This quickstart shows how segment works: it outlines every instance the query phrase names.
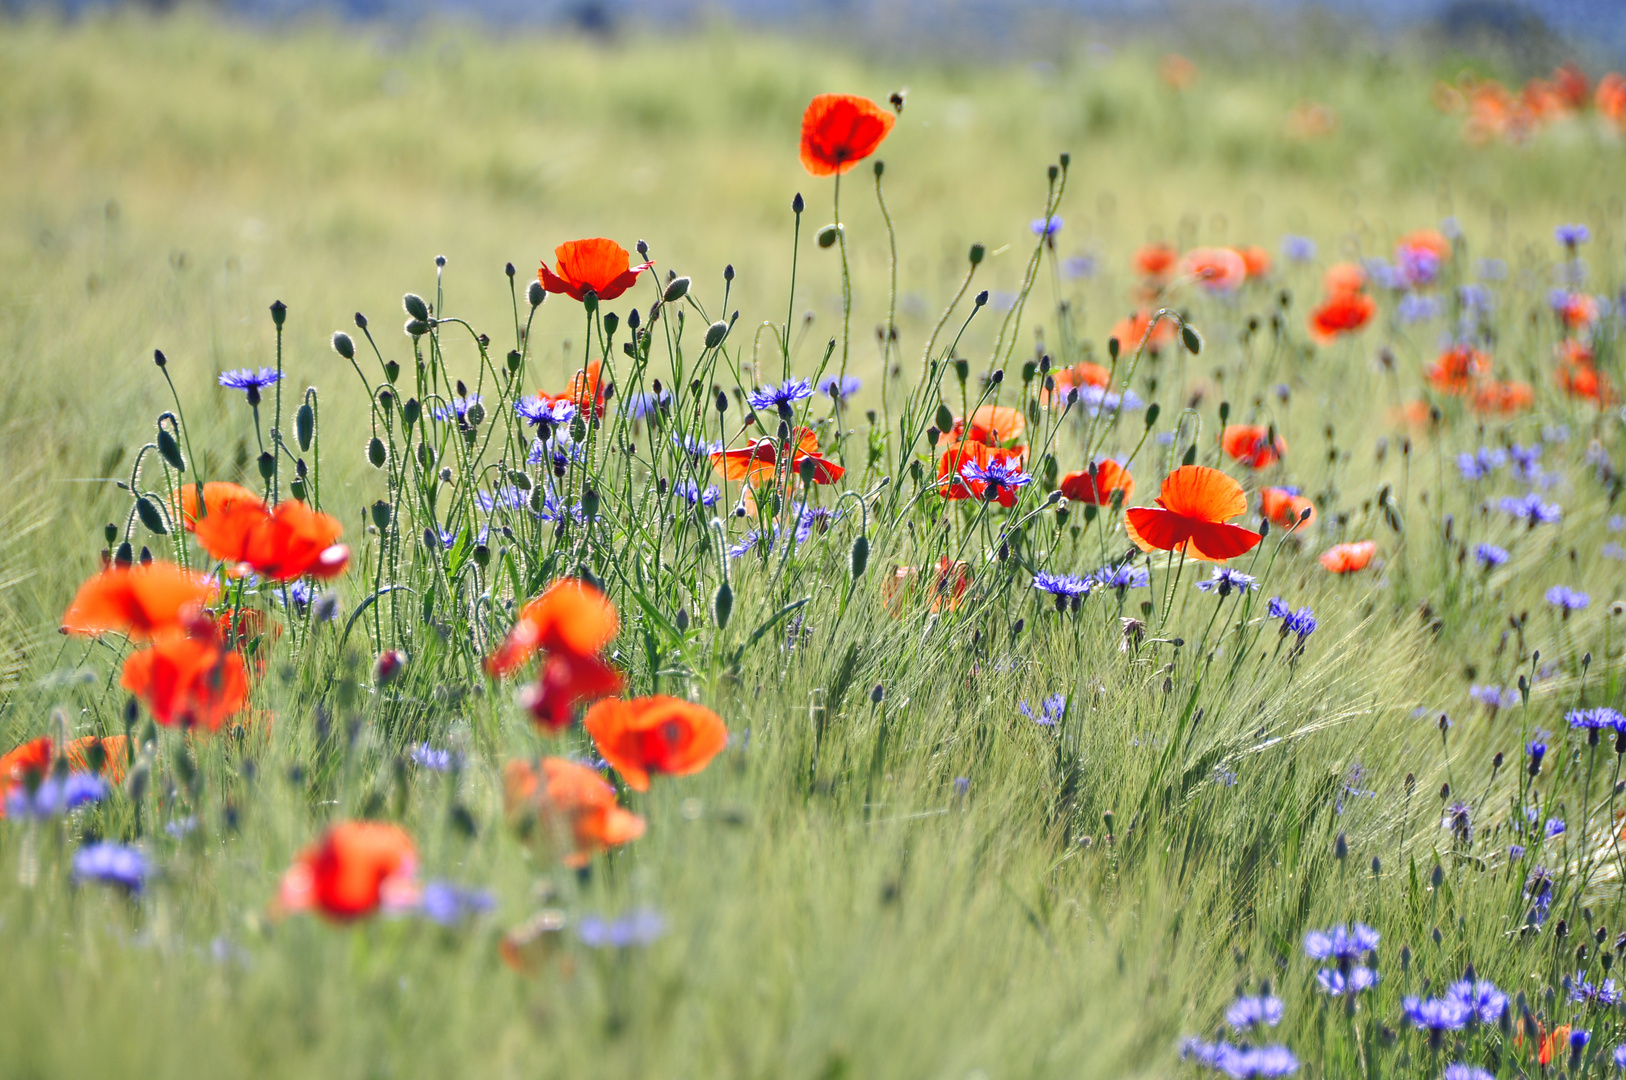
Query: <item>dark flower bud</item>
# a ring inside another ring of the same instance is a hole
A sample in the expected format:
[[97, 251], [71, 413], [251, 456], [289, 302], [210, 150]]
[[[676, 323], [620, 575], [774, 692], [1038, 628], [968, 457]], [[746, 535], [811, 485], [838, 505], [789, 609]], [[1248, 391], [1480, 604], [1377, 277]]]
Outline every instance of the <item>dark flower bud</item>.
[[730, 584], [725, 580], [718, 586], [713, 599], [713, 611], [715, 623], [719, 629], [726, 628], [733, 605], [733, 594]]
[[877, 682], [870, 693], [872, 704], [880, 704], [884, 699], [885, 693], [883, 684]]
[[798, 192], [793, 198], [792, 203], [792, 209], [794, 214], [799, 215], [805, 210], [805, 202], [802, 194]]
[[112, 523], [108, 523], [104, 528], [104, 536], [106, 544], [111, 547], [117, 539], [118, 533], [118, 528], [116, 524]]
[[706, 348], [710, 349], [719, 346], [728, 334], [729, 328], [728, 322], [718, 321], [710, 325], [706, 332], [704, 342]]
[[728, 406], [728, 399], [726, 393], [719, 389], [716, 394], [715, 407], [719, 414], [726, 413]]
[[404, 324], [404, 332], [409, 336], [416, 338], [420, 337], [428, 333], [430, 329], [429, 323], [416, 319], [408, 319]]
[[168, 529], [156, 506], [148, 497], [142, 496], [136, 500], [136, 507], [137, 515], [145, 527], [150, 531], [158, 535], [167, 535]]
[[368, 326], [368, 321], [364, 314], [358, 311], [354, 316], [354, 323], [361, 330], [365, 331]]
[[678, 301], [687, 294], [692, 280], [686, 276], [675, 278], [668, 283], [663, 293], [663, 300], [669, 303]]
[[1442, 865], [1436, 863], [1431, 873], [1430, 879], [1432, 887], [1437, 890], [1443, 885], [1444, 876]]
[[375, 682], [380, 686], [388, 684], [396, 679], [404, 670], [407, 664], [407, 654], [400, 650], [389, 649], [384, 651], [379, 655], [375, 664], [374, 672]]
[[969, 250], [969, 259], [970, 263], [973, 267], [979, 265], [984, 258], [986, 250], [984, 245], [980, 243], [974, 243]]
[[256, 459], [257, 467], [262, 479], [270, 480], [275, 473], [276, 459], [270, 452], [262, 452]]
[[505, 263], [505, 273], [508, 278], [513, 279], [516, 275], [516, 268], [512, 262]]
[[167, 365], [167, 359], [165, 355], [161, 350], [154, 349], [154, 364], [160, 368], [165, 368]]
[[816, 237], [818, 246], [823, 249], [827, 249], [836, 244], [842, 230], [842, 226], [835, 224], [830, 224], [820, 229]]
[[884, 163], [881, 159], [874, 160], [873, 169], [875, 177], [879, 179], [884, 174]]
[[732, 264], [727, 264], [725, 268], [723, 275], [725, 282], [732, 282], [735, 276], [735, 272]]
[[635, 246], [640, 257], [647, 260], [648, 256], [648, 245], [645, 240], [639, 239]]
[[170, 466], [178, 471], [185, 472], [185, 465], [179, 445], [173, 435], [167, 430], [160, 426], [156, 440], [157, 448], [161, 456]]
[[115, 565], [127, 567], [134, 563], [134, 554], [132, 544], [127, 540], [120, 543], [113, 556], [113, 561]]
[[1182, 341], [1189, 352], [1195, 355], [1201, 353], [1202, 340], [1195, 330], [1188, 325], [1182, 324], [1181, 329]]
[[437, 255], [434, 261], [437, 268], [438, 269], [444, 268], [446, 264], [446, 257], [443, 255]]
[[980, 308], [988, 303], [989, 295], [988, 290], [983, 290], [978, 293], [974, 299], [974, 308]]
[[412, 319], [425, 322], [429, 321], [429, 313], [426, 302], [419, 295], [412, 293], [406, 293], [403, 298], [403, 308]]
[[1381, 875], [1381, 864], [1380, 859], [1376, 856], [1374, 856], [1371, 861], [1371, 871], [1374, 877]]
[[1004, 369], [997, 369], [990, 375], [990, 380], [994, 386], [999, 385], [1004, 381]]
[[375, 526], [381, 531], [387, 528], [392, 518], [393, 508], [389, 502], [382, 500], [378, 500], [371, 506], [371, 518]]
[[605, 334], [612, 337], [619, 326], [619, 318], [613, 311], [605, 315], [603, 319]]
[[1341, 862], [1347, 858], [1348, 852], [1348, 848], [1347, 839], [1345, 833], [1341, 832], [1335, 837], [1334, 852], [1334, 858]]
[[367, 451], [368, 460], [376, 468], [383, 468], [387, 459], [387, 453], [384, 442], [376, 436], [369, 441]]
[[934, 424], [933, 426], [928, 426], [925, 433], [930, 446], [934, 448], [939, 440], [942, 433]]
[[540, 281], [531, 281], [527, 290], [527, 299], [531, 308], [539, 307], [544, 301], [547, 295]]
[[286, 316], [287, 306], [279, 300], [272, 303], [270, 307], [270, 311], [275, 327], [280, 329], [284, 324]]

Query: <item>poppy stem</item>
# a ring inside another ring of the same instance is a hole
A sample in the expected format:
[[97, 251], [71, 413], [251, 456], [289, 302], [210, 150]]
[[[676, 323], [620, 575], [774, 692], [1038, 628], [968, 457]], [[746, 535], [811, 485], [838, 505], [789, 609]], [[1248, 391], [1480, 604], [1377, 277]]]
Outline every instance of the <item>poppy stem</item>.
[[843, 307], [842, 354], [839, 376], [844, 383], [847, 373], [849, 352], [852, 296], [849, 262], [844, 230], [841, 225], [839, 202], [841, 174], [837, 172], [834, 184], [833, 211], [842, 272]]

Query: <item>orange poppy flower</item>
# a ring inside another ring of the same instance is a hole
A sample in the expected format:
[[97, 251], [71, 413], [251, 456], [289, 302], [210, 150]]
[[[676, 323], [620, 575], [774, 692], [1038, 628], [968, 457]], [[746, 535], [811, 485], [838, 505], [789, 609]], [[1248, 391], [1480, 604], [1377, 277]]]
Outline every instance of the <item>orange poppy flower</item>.
[[1626, 127], [1626, 77], [1612, 71], [1601, 78], [1594, 96], [1594, 101], [1599, 113], [1619, 126]]
[[373, 914], [381, 908], [406, 908], [415, 902], [419, 893], [416, 885], [417, 853], [412, 837], [396, 824], [373, 821], [346, 821], [333, 825], [318, 842], [301, 852], [282, 880], [277, 905], [281, 913], [315, 910], [332, 921], [347, 922]]
[[1149, 311], [1140, 311], [1117, 322], [1108, 336], [1119, 340], [1121, 353], [1133, 353], [1143, 348], [1153, 352], [1172, 341], [1175, 332], [1173, 319], [1167, 318], [1160, 319], [1153, 325], [1153, 313]]
[[1336, 544], [1319, 557], [1320, 564], [1330, 572], [1337, 574], [1346, 574], [1364, 569], [1370, 562], [1376, 551], [1375, 541], [1368, 540], [1356, 542]]
[[337, 543], [343, 529], [335, 518], [311, 509], [298, 500], [288, 500], [279, 504], [262, 523], [249, 534], [243, 562], [260, 576], [284, 582], [308, 575], [323, 579], [336, 577], [346, 569], [350, 553], [347, 546]]
[[896, 115], [868, 99], [859, 96], [827, 93], [814, 97], [804, 112], [800, 147], [801, 161], [808, 172], [815, 176], [839, 175], [852, 169], [857, 162], [871, 155], [890, 132]]
[[1334, 296], [1347, 293], [1355, 293], [1363, 290], [1367, 281], [1366, 271], [1357, 264], [1345, 262], [1331, 265], [1324, 274], [1323, 283], [1325, 291]]
[[[1549, 1034], [1541, 1023], [1535, 1022], [1535, 1039], [1537, 1043], [1537, 1062], [1543, 1066], [1550, 1066], [1556, 1053], [1561, 1057], [1566, 1048], [1571, 1031], [1571, 1025], [1562, 1025], [1555, 1027]], [[1515, 1035], [1515, 1047], [1523, 1048], [1524, 1043], [1524, 1022], [1517, 1024], [1518, 1029]]]
[[1371, 320], [1377, 309], [1375, 301], [1364, 293], [1356, 291], [1341, 291], [1334, 293], [1321, 305], [1312, 312], [1309, 322], [1310, 336], [1319, 344], [1328, 345], [1341, 336], [1357, 332]]
[[1180, 260], [1180, 275], [1194, 278], [1207, 290], [1213, 292], [1229, 292], [1241, 285], [1248, 275], [1245, 261], [1241, 255], [1229, 248], [1198, 248], [1189, 252]]
[[602, 362], [596, 359], [591, 361], [572, 377], [563, 398], [573, 404], [582, 415], [600, 418], [604, 417], [606, 402], [606, 390], [602, 378]]
[[957, 419], [950, 434], [952, 438], [961, 439], [968, 434], [971, 440], [992, 446], [1003, 444], [1008, 445], [1020, 441], [1025, 433], [1026, 425], [1025, 419], [1020, 409], [1007, 406], [982, 405], [972, 413], [969, 427], [964, 419]]
[[[129, 753], [129, 740], [124, 734], [106, 737], [90, 736], [79, 737], [69, 742], [66, 748], [66, 756], [72, 769], [85, 772], [91, 771], [89, 760], [92, 749], [100, 747], [102, 757], [99, 772], [112, 783], [121, 783], [125, 777]], [[5, 768], [0, 765], [0, 782], [4, 782]]]
[[1562, 365], [1555, 374], [1559, 386], [1570, 396], [1591, 401], [1600, 406], [1611, 404], [1615, 396], [1611, 385], [1606, 376], [1599, 372], [1588, 362]]
[[517, 825], [536, 817], [567, 841], [570, 850], [562, 861], [575, 869], [586, 866], [597, 852], [635, 840], [645, 832], [645, 820], [617, 805], [615, 789], [593, 769], [556, 757], [543, 758], [539, 771], [524, 761], [510, 761], [504, 768], [505, 803], [510, 820]]
[[[246, 506], [264, 509], [263, 497], [238, 484], [220, 481], [212, 481], [202, 484], [203, 497], [202, 502], [204, 520], [217, 515], [229, 514], [235, 509]], [[196, 484], [184, 484], [177, 491], [181, 520], [186, 531], [195, 532], [199, 519], [198, 489]]]
[[1491, 362], [1489, 356], [1463, 343], [1447, 349], [1433, 362], [1424, 367], [1424, 376], [1434, 387], [1448, 394], [1467, 394], [1480, 378], [1490, 374]]
[[1287, 453], [1287, 444], [1279, 434], [1272, 441], [1268, 427], [1260, 425], [1227, 425], [1222, 434], [1222, 446], [1226, 454], [1253, 469], [1265, 469], [1279, 460]]
[[10, 793], [16, 786], [27, 783], [32, 778], [43, 778], [53, 765], [55, 757], [52, 740], [48, 737], [40, 737], [23, 744], [0, 757], [0, 820], [5, 817], [5, 804]]
[[549, 653], [539, 674], [537, 683], [522, 692], [521, 701], [539, 727], [556, 734], [568, 726], [577, 707], [621, 692], [625, 683], [618, 671], [597, 655], [558, 651]]
[[1184, 90], [1195, 81], [1197, 74], [1196, 65], [1187, 58], [1178, 54], [1170, 53], [1162, 57], [1158, 66], [1159, 78], [1175, 90]]
[[1248, 246], [1235, 249], [1243, 261], [1247, 279], [1254, 280], [1268, 275], [1272, 267], [1272, 259], [1268, 252], [1257, 246]]
[[135, 641], [150, 640], [162, 632], [182, 627], [215, 597], [215, 584], [202, 575], [188, 571], [171, 563], [155, 561], [150, 564], [107, 568], [81, 586], [62, 619], [62, 627], [67, 633], [92, 636], [111, 631], [122, 632]]
[[158, 638], [152, 646], [128, 656], [124, 666], [120, 686], [143, 700], [159, 724], [216, 731], [226, 719], [241, 710], [247, 702], [249, 688], [245, 663], [240, 653], [226, 650], [212, 634], [195, 636], [172, 631]]
[[[754, 485], [774, 475], [777, 470], [779, 442], [771, 436], [762, 436], [746, 446], [710, 454], [711, 463], [726, 479], [743, 481]], [[810, 460], [813, 464], [812, 481], [821, 485], [836, 483], [844, 474], [844, 468], [820, 454], [816, 434], [808, 428], [798, 427], [793, 430], [796, 445], [791, 452], [789, 477], [792, 481], [799, 476], [802, 463]]]
[[1551, 81], [1555, 92], [1566, 108], [1573, 110], [1583, 108], [1587, 102], [1589, 90], [1588, 79], [1584, 72], [1571, 63], [1566, 62], [1554, 71]]
[[1311, 500], [1287, 489], [1276, 487], [1265, 487], [1260, 490], [1260, 512], [1265, 519], [1283, 528], [1292, 528], [1299, 525], [1301, 515], [1308, 509], [1309, 517], [1302, 522], [1306, 528], [1315, 521], [1316, 511]]
[[1401, 238], [1397, 247], [1403, 250], [1426, 251], [1432, 254], [1442, 263], [1448, 260], [1453, 252], [1451, 242], [1439, 231], [1432, 229], [1421, 229], [1408, 234]]
[[1137, 251], [1134, 258], [1136, 268], [1144, 276], [1155, 279], [1164, 277], [1170, 272], [1179, 258], [1179, 251], [1171, 245], [1162, 242], [1145, 245]]
[[601, 755], [623, 778], [629, 787], [640, 792], [648, 789], [651, 774], [682, 776], [700, 772], [726, 745], [728, 734], [721, 718], [707, 708], [678, 698], [660, 695], [629, 700], [607, 699], [596, 703], [584, 716], [584, 726]]
[[546, 292], [564, 294], [581, 302], [590, 291], [600, 301], [609, 301], [618, 297], [634, 284], [641, 273], [654, 265], [651, 260], [632, 268], [629, 253], [617, 243], [607, 238], [592, 238], [569, 241], [555, 248], [556, 270], [550, 269], [545, 261], [541, 263], [538, 278]]
[[1493, 380], [1478, 387], [1473, 394], [1472, 406], [1476, 411], [1507, 415], [1512, 415], [1534, 404], [1534, 390], [1529, 384], [1521, 382], [1498, 382]]
[[1202, 561], [1221, 562], [1249, 551], [1263, 539], [1259, 533], [1225, 523], [1227, 519], [1247, 512], [1246, 498], [1239, 483], [1217, 469], [1194, 465], [1178, 467], [1163, 482], [1156, 507], [1137, 507], [1126, 510], [1125, 527], [1130, 539], [1143, 550], [1180, 551]]
[[1093, 478], [1090, 470], [1070, 473], [1063, 477], [1060, 484], [1061, 493], [1070, 500], [1101, 506], [1111, 505], [1114, 493], [1122, 491], [1122, 503], [1126, 505], [1134, 490], [1134, 480], [1129, 471], [1111, 459], [1101, 459], [1094, 463]]
[[486, 669], [494, 678], [511, 674], [540, 650], [586, 656], [596, 655], [609, 645], [619, 631], [619, 617], [614, 605], [593, 585], [575, 578], [555, 579], [541, 595], [526, 605], [502, 644], [486, 661]]
[[[930, 609], [935, 612], [947, 609], [957, 611], [972, 582], [969, 564], [963, 561], [952, 561], [944, 555], [939, 561], [930, 586]], [[921, 571], [912, 566], [899, 566], [882, 583], [882, 599], [890, 615], [900, 619], [905, 613], [906, 601], [913, 596], [921, 578]]]
[[1597, 321], [1599, 316], [1599, 307], [1596, 299], [1588, 294], [1576, 292], [1568, 292], [1556, 306], [1556, 311], [1564, 328], [1573, 332], [1589, 330]]

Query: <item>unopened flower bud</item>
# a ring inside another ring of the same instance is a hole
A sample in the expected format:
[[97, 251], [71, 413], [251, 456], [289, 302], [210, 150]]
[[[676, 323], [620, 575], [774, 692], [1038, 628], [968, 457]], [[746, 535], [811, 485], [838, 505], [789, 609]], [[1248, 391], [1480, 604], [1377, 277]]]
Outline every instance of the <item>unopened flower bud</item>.
[[529, 304], [533, 309], [540, 306], [544, 301], [546, 296], [546, 292], [539, 281], [531, 281], [527, 290], [527, 299]]
[[429, 313], [426, 302], [419, 295], [412, 293], [407, 293], [403, 298], [403, 308], [412, 319], [427, 322], [429, 318]]
[[408, 661], [407, 654], [402, 650], [388, 649], [381, 652], [376, 661], [374, 671], [375, 682], [381, 686], [386, 685], [395, 680], [404, 670]]
[[332, 335], [331, 344], [334, 351], [347, 360], [353, 360], [355, 353], [353, 340], [348, 334], [342, 331], [337, 331]]

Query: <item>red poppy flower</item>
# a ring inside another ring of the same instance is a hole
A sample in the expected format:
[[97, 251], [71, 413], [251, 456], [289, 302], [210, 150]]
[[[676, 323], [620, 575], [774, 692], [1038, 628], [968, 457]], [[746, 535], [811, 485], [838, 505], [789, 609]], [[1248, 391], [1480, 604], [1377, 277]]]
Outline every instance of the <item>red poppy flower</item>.
[[625, 684], [619, 672], [597, 655], [559, 651], [549, 653], [539, 673], [537, 682], [522, 693], [521, 702], [539, 727], [556, 734], [568, 726], [577, 707], [621, 692]]
[[1473, 394], [1472, 406], [1476, 411], [1510, 415], [1530, 407], [1534, 402], [1534, 390], [1529, 384], [1521, 382], [1499, 382], [1493, 380], [1478, 387]]
[[1594, 96], [1594, 101], [1599, 113], [1617, 125], [1626, 128], [1626, 77], [1612, 71], [1601, 78]]
[[1137, 251], [1134, 258], [1136, 268], [1144, 276], [1155, 279], [1165, 277], [1174, 266], [1179, 257], [1179, 251], [1167, 243], [1159, 242], [1144, 246]]
[[1309, 322], [1309, 329], [1312, 339], [1323, 345], [1330, 344], [1341, 336], [1357, 332], [1371, 320], [1377, 309], [1375, 301], [1364, 293], [1356, 291], [1335, 292], [1321, 305], [1312, 312]]
[[1561, 366], [1555, 374], [1559, 386], [1570, 396], [1591, 401], [1600, 406], [1611, 404], [1615, 397], [1612, 387], [1607, 378], [1589, 363], [1568, 363]]
[[345, 821], [332, 826], [317, 843], [301, 852], [282, 880], [278, 903], [281, 912], [316, 911], [333, 921], [346, 922], [370, 915], [382, 908], [406, 908], [415, 902], [419, 893], [416, 886], [417, 852], [411, 836], [396, 824], [373, 821]]
[[[93, 750], [99, 748], [101, 753], [101, 763], [98, 771], [111, 783], [121, 783], [125, 777], [129, 754], [129, 740], [124, 734], [106, 737], [90, 736], [79, 737], [69, 742], [66, 748], [66, 756], [72, 769], [84, 772], [91, 771], [90, 758]], [[5, 770], [0, 766], [0, 780], [4, 777]]]
[[1319, 557], [1320, 564], [1330, 572], [1338, 574], [1346, 574], [1364, 569], [1370, 562], [1376, 551], [1375, 541], [1368, 540], [1356, 542], [1336, 544]]
[[628, 700], [606, 699], [595, 704], [584, 717], [584, 725], [599, 752], [633, 790], [647, 791], [651, 774], [682, 776], [699, 772], [725, 747], [728, 735], [720, 716], [702, 706], [677, 698], [659, 695]]
[[1180, 261], [1180, 273], [1184, 276], [1195, 278], [1206, 290], [1213, 292], [1229, 292], [1241, 285], [1248, 275], [1245, 261], [1240, 254], [1230, 248], [1197, 248], [1187, 253]]
[[800, 148], [802, 164], [814, 176], [838, 175], [849, 171], [856, 163], [872, 154], [889, 133], [895, 121], [895, 114], [863, 97], [839, 94], [821, 94], [812, 99], [804, 113]]
[[1490, 357], [1466, 344], [1460, 344], [1447, 349], [1434, 361], [1424, 367], [1424, 376], [1436, 389], [1449, 394], [1467, 394], [1480, 378], [1489, 375], [1491, 368]]
[[1175, 332], [1174, 320], [1166, 317], [1153, 324], [1153, 312], [1141, 311], [1123, 319], [1114, 325], [1108, 336], [1119, 340], [1120, 352], [1132, 354], [1143, 348], [1153, 353], [1172, 341]]
[[42, 779], [50, 771], [55, 759], [52, 740], [48, 737], [40, 737], [17, 747], [0, 758], [0, 818], [4, 818], [6, 799], [13, 789], [34, 779]]
[[[711, 462], [728, 480], [740, 480], [754, 485], [776, 474], [779, 442], [771, 436], [763, 436], [744, 447], [709, 454]], [[839, 481], [845, 473], [844, 468], [820, 454], [818, 441], [814, 432], [804, 426], [793, 430], [794, 441], [788, 477], [792, 482], [799, 477], [803, 461], [813, 462], [812, 481], [825, 486]]]
[[[231, 513], [235, 509], [246, 506], [264, 509], [264, 501], [262, 497], [238, 484], [220, 481], [211, 481], [202, 485], [202, 518]], [[200, 517], [197, 484], [184, 484], [177, 491], [181, 520], [186, 531], [195, 533]]]
[[578, 868], [586, 866], [597, 852], [635, 840], [645, 832], [645, 820], [617, 805], [615, 789], [593, 769], [563, 759], [551, 757], [542, 759], [540, 771], [523, 761], [510, 761], [504, 768], [505, 804], [510, 821], [523, 827], [537, 818], [549, 833], [557, 834], [558, 846], [567, 850], [563, 863]]
[[1242, 258], [1248, 280], [1254, 280], [1268, 275], [1272, 267], [1272, 259], [1268, 252], [1258, 246], [1249, 246], [1235, 249], [1238, 255]]
[[618, 297], [634, 284], [641, 273], [655, 265], [651, 261], [632, 268], [629, 253], [612, 240], [603, 237], [570, 241], [555, 247], [556, 270], [550, 269], [544, 260], [537, 275], [546, 292], [564, 294], [581, 302], [590, 291], [600, 301], [609, 301]]
[[297, 500], [284, 501], [271, 511], [258, 497], [237, 485], [213, 483], [205, 485], [203, 516], [197, 516], [194, 488], [182, 487], [183, 520], [188, 521], [201, 546], [213, 557], [227, 563], [234, 573], [252, 572], [276, 581], [288, 581], [307, 575], [327, 579], [342, 574], [348, 563], [349, 549], [337, 541], [343, 530], [335, 518], [312, 509]]
[[1307, 509], [1310, 515], [1302, 523], [1306, 528], [1316, 519], [1316, 510], [1310, 499], [1283, 488], [1265, 487], [1260, 490], [1260, 512], [1265, 519], [1283, 528], [1292, 528], [1300, 523], [1301, 516]]
[[1589, 330], [1597, 321], [1599, 316], [1599, 306], [1595, 297], [1584, 293], [1568, 292], [1556, 306], [1556, 312], [1565, 329], [1572, 332]]
[[1131, 540], [1143, 550], [1182, 551], [1194, 558], [1219, 563], [1251, 550], [1263, 538], [1257, 533], [1224, 522], [1247, 511], [1246, 498], [1239, 483], [1219, 470], [1195, 465], [1179, 467], [1164, 480], [1156, 507], [1135, 507], [1125, 512], [1125, 528]]
[[1278, 435], [1272, 440], [1269, 429], [1260, 425], [1239, 425], [1227, 425], [1222, 434], [1222, 446], [1225, 452], [1234, 459], [1254, 469], [1265, 469], [1279, 460], [1288, 452], [1285, 440]]
[[1368, 279], [1365, 270], [1357, 264], [1345, 262], [1331, 265], [1324, 274], [1323, 283], [1326, 292], [1335, 296], [1340, 294], [1361, 292], [1364, 288]]
[[83, 584], [63, 617], [62, 629], [71, 634], [96, 635], [111, 631], [123, 632], [135, 641], [150, 640], [160, 633], [183, 627], [213, 599], [216, 591], [213, 581], [168, 562], [155, 561], [150, 564], [108, 568]]
[[1013, 444], [1021, 440], [1026, 431], [1026, 421], [1020, 409], [1007, 406], [982, 405], [972, 413], [969, 427], [963, 418], [956, 421], [950, 434], [952, 438], [959, 439], [968, 435], [971, 440], [992, 446]]
[[1436, 229], [1419, 229], [1402, 237], [1397, 246], [1399, 250], [1425, 251], [1433, 255], [1441, 262], [1448, 260], [1453, 252], [1451, 242]]
[[175, 631], [159, 637], [152, 646], [126, 658], [120, 685], [144, 701], [159, 724], [216, 731], [225, 720], [246, 706], [249, 690], [245, 662], [239, 653], [226, 650], [212, 632], [191, 635]]
[[618, 614], [613, 604], [594, 585], [572, 578], [556, 579], [539, 597], [525, 606], [505, 640], [486, 661], [487, 672], [496, 678], [511, 674], [540, 650], [566, 652], [581, 656], [598, 654], [613, 640], [619, 629]]
[[606, 390], [602, 377], [602, 362], [596, 359], [591, 361], [573, 376], [562, 399], [572, 403], [582, 415], [602, 418], [605, 412]]
[[1093, 469], [1070, 473], [1063, 477], [1059, 487], [1062, 495], [1073, 501], [1102, 506], [1112, 505], [1114, 493], [1121, 492], [1121, 503], [1126, 505], [1134, 490], [1134, 480], [1129, 471], [1111, 459], [1101, 459], [1094, 463]]
[[1090, 386], [1104, 388], [1110, 384], [1111, 374], [1107, 368], [1091, 362], [1081, 362], [1071, 367], [1050, 372], [1050, 380], [1054, 388], [1041, 388], [1039, 395], [1040, 403], [1046, 407], [1064, 406], [1068, 404], [1071, 393], [1075, 388]]

